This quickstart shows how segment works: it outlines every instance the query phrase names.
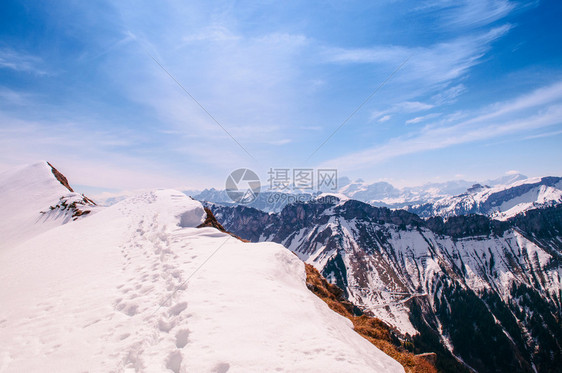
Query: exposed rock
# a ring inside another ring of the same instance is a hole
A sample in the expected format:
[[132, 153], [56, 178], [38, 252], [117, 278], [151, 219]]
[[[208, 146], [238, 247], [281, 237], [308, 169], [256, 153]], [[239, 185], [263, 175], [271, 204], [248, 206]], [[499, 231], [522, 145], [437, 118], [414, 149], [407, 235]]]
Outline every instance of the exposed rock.
[[54, 167], [51, 163], [47, 162], [47, 163], [51, 168], [53, 174], [57, 180], [71, 192], [75, 192], [69, 184], [67, 178]]
[[211, 227], [217, 229], [222, 232], [226, 233], [244, 242], [249, 242], [248, 240], [240, 238], [240, 237], [230, 232], [229, 232], [218, 222], [213, 213], [209, 208], [205, 207], [204, 209], [206, 213], [206, 217], [204, 222], [200, 224], [197, 228]]

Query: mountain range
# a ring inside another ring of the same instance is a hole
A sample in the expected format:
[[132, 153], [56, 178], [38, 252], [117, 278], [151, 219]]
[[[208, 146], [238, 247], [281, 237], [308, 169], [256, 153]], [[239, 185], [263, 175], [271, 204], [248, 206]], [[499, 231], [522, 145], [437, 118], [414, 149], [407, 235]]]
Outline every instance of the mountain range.
[[442, 198], [453, 196], [465, 193], [472, 186], [480, 184], [494, 187], [497, 186], [507, 186], [519, 181], [528, 180], [527, 176], [518, 173], [503, 176], [498, 178], [479, 182], [475, 181], [467, 181], [462, 179], [436, 183], [427, 183], [420, 186], [397, 188], [386, 182], [377, 182], [369, 184], [360, 179], [352, 181], [345, 177], [338, 180], [338, 192], [351, 198], [372, 204], [379, 207], [398, 208], [411, 205], [436, 202]]
[[[437, 367], [442, 371], [467, 371], [490, 372], [503, 371], [526, 372], [559, 371], [562, 365], [561, 288], [562, 266], [562, 205], [531, 209], [503, 221], [495, 220], [483, 215], [467, 215], [451, 216], [446, 220], [439, 216], [426, 219], [407, 211], [376, 207], [360, 201], [333, 196], [287, 205], [280, 213], [269, 213], [243, 206], [209, 205], [225, 228], [252, 242], [279, 242], [321, 272], [329, 281], [343, 289], [347, 298], [366, 313], [377, 317], [396, 328], [403, 336], [412, 337], [417, 348], [438, 353]], [[560, 181], [547, 179], [538, 182], [556, 185]], [[536, 188], [536, 183], [522, 184], [526, 188]]]
[[[446, 217], [471, 214], [480, 214], [503, 220], [507, 219], [527, 210], [543, 206], [552, 206], [562, 203], [562, 178], [556, 177], [529, 178], [520, 174], [513, 174], [479, 183], [460, 180], [399, 189], [386, 182], [380, 182], [369, 184], [360, 179], [352, 182], [347, 178], [338, 179], [339, 188], [336, 193], [327, 193], [342, 197], [361, 201], [377, 207], [387, 207], [393, 209], [404, 209], [425, 218], [436, 216]], [[268, 212], [280, 212], [286, 205], [296, 202], [308, 202], [326, 193], [281, 193], [263, 190], [255, 201], [243, 205]], [[206, 202], [211, 202], [227, 206], [233, 206], [239, 204], [232, 201], [225, 190], [207, 189], [194, 195], [195, 199]]]
[[492, 187], [475, 184], [464, 193], [456, 196], [444, 197], [434, 202], [408, 206], [404, 209], [415, 213], [422, 217], [440, 216], [445, 217], [473, 214], [480, 214], [489, 216], [495, 219], [504, 220], [528, 210], [540, 207], [554, 206], [562, 203], [562, 177], [544, 177], [518, 181], [511, 184]]

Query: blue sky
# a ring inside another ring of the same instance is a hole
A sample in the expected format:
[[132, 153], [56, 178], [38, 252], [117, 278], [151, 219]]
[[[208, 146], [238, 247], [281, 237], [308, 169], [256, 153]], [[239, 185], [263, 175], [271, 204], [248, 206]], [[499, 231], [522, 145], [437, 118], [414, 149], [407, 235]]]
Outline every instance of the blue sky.
[[[484, 180], [516, 170], [529, 176], [562, 175], [562, 22], [562, 3], [555, 1], [387, 1], [367, 2], [363, 1], [251, 2], [242, 1], [86, 2], [79, 1], [31, 2], [4, 0], [0, 6], [0, 170], [46, 158], [57, 166], [77, 185], [116, 190], [158, 187], [222, 187], [230, 170], [247, 166], [265, 178], [269, 168], [320, 167], [338, 169], [339, 175], [371, 181], [384, 180], [400, 186], [455, 179]], [[156, 59], [237, 141], [237, 145], [152, 59]], [[376, 93], [311, 157], [312, 153], [377, 89]]]

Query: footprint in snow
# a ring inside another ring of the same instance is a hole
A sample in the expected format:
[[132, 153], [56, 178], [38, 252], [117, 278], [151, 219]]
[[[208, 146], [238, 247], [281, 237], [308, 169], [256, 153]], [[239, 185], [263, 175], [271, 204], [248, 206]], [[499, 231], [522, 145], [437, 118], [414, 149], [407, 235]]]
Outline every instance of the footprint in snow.
[[168, 314], [171, 315], [178, 315], [182, 312], [187, 308], [187, 302], [181, 302], [173, 306], [168, 310]]
[[214, 367], [213, 372], [218, 373], [224, 373], [228, 372], [230, 368], [230, 364], [226, 363], [219, 363]]
[[189, 330], [187, 329], [180, 329], [176, 334], [176, 347], [178, 348], [182, 348], [186, 346], [188, 342], [189, 332]]
[[179, 373], [180, 371], [181, 365], [183, 358], [182, 353], [178, 350], [171, 352], [168, 357], [166, 363], [166, 368], [167, 368], [171, 370], [175, 373]]

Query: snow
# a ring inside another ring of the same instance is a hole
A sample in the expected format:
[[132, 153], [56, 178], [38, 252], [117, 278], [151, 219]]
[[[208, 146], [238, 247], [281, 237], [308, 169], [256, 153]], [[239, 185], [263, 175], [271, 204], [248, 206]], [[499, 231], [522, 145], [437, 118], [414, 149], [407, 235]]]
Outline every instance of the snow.
[[42, 161], [30, 165], [26, 165], [0, 174], [0, 194], [1, 202], [0, 219], [1, 223], [0, 228], [0, 250], [14, 245], [48, 230], [52, 228], [66, 223], [71, 219], [71, 215], [58, 211], [46, 214], [41, 212], [49, 212], [49, 207], [58, 204], [62, 196], [70, 202], [83, 198], [80, 194], [71, 192], [56, 179], [46, 161]]
[[[447, 217], [472, 213], [478, 213], [487, 215], [499, 220], [506, 220], [516, 215], [524, 212], [530, 209], [554, 205], [562, 203], [562, 181], [550, 186], [544, 185], [544, 178], [530, 178], [532, 179], [518, 180], [508, 185], [499, 184], [492, 187], [486, 186], [470, 192], [452, 196], [447, 196], [433, 202], [431, 208], [432, 212], [421, 212], [429, 216], [440, 216]], [[529, 190], [523, 193], [519, 190], [515, 189], [524, 185], [530, 185]], [[512, 191], [513, 196], [504, 193], [503, 200], [495, 201], [502, 193]], [[410, 207], [414, 212], [422, 205], [415, 205]], [[487, 201], [494, 201], [491, 208]]]
[[[158, 190], [127, 199], [83, 219], [62, 225], [37, 228], [32, 237], [18, 244], [6, 245], [0, 251], [0, 298], [3, 302], [0, 312], [0, 371], [115, 372], [143, 371], [204, 372], [320, 371], [325, 372], [404, 372], [402, 366], [353, 331], [350, 321], [335, 313], [306, 287], [304, 264], [284, 247], [273, 243], [248, 244], [211, 228], [194, 228], [206, 218], [201, 204], [175, 190]], [[26, 223], [25, 213], [33, 213], [63, 190], [44, 178], [44, 166], [34, 165], [30, 171], [41, 180], [30, 187], [29, 171], [25, 180], [16, 178], [27, 194], [41, 198], [26, 205], [27, 197], [12, 205], [9, 212], [19, 217], [18, 224]], [[2, 218], [2, 234], [16, 226], [5, 212]], [[2, 203], [8, 203], [1, 194]]]
[[556, 188], [543, 185], [519, 196], [503, 203], [499, 208], [497, 213], [493, 217], [500, 220], [506, 220], [526, 211], [534, 208], [551, 204], [562, 203], [562, 182], [556, 183]]

